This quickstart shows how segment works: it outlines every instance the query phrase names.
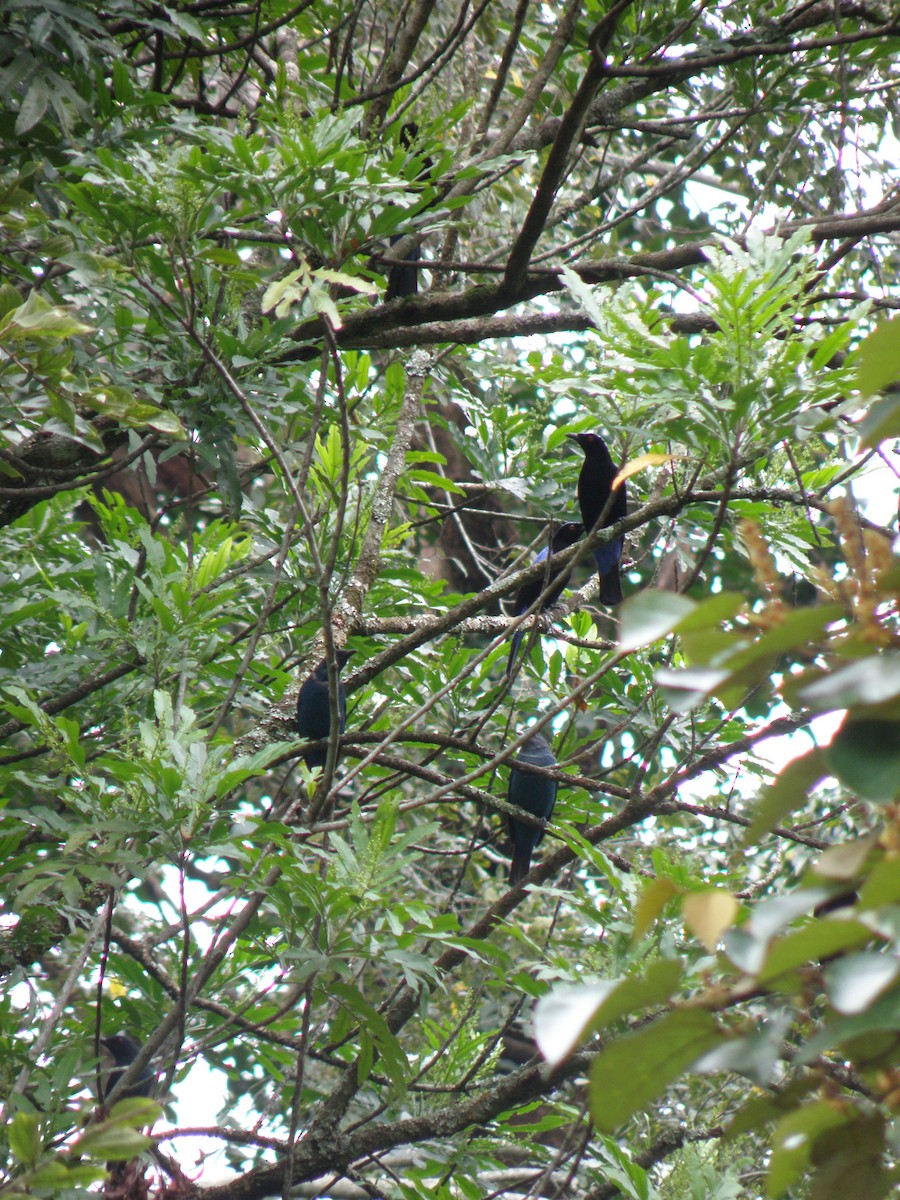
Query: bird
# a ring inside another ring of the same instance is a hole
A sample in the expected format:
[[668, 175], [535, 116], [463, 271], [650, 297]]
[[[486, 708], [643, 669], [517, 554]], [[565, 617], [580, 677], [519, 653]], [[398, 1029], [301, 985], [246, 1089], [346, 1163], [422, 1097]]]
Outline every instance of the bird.
[[[312, 741], [328, 740], [331, 729], [331, 717], [327, 662], [324, 658], [305, 680], [300, 689], [297, 701], [297, 729], [301, 738]], [[327, 747], [308, 749], [302, 755], [307, 768], [324, 767], [327, 759]], [[343, 682], [337, 678], [338, 732], [343, 735], [346, 723], [346, 696]], [[339, 673], [355, 651], [337, 648], [334, 655]]]
[[[389, 269], [387, 287], [384, 298], [385, 302], [418, 294], [418, 268], [415, 264], [421, 259], [421, 246], [416, 246], [405, 255], [412, 265], [394, 266]], [[409, 121], [402, 125], [399, 132], [399, 142], [406, 151], [414, 152], [414, 146], [419, 134], [419, 128], [417, 122]], [[425, 179], [433, 165], [433, 160], [428, 156], [422, 156], [420, 169], [417, 174], [416, 179]], [[403, 238], [406, 234], [393, 234], [390, 239], [390, 245], [394, 245]]]
[[[552, 816], [558, 789], [558, 781], [518, 770], [516, 764], [521, 763], [531, 766], [550, 768], [556, 767], [557, 761], [546, 739], [540, 734], [535, 733], [523, 744], [514, 760], [509, 776], [507, 798], [510, 803], [546, 821]], [[515, 887], [530, 870], [532, 853], [544, 837], [544, 828], [524, 822], [509, 814], [508, 830], [512, 846], [512, 855], [508, 884]]]
[[[614, 492], [612, 486], [618, 470], [602, 437], [596, 433], [566, 434], [580, 446], [585, 456], [578, 480], [577, 493], [584, 527], [588, 534], [593, 532], [602, 515], [602, 527], [606, 528], [625, 517], [627, 510], [626, 488], [623, 481]], [[600, 603], [610, 606], [620, 603], [623, 598], [619, 569], [625, 537], [621, 536], [608, 543], [594, 548], [593, 552], [600, 582]]]
[[[516, 596], [514, 606], [517, 618], [528, 612], [537, 601], [542, 598], [538, 611], [542, 612], [552, 607], [560, 596], [568, 580], [571, 563], [554, 571], [552, 561], [549, 570], [538, 579], [521, 587]], [[534, 558], [532, 564], [546, 561], [549, 555], [555, 555], [573, 545], [584, 533], [583, 524], [576, 522], [562, 523], [552, 534], [549, 542]], [[513, 634], [506, 670], [507, 679], [511, 677], [524, 631], [520, 626]]]
[[[141, 1049], [140, 1045], [131, 1035], [124, 1033], [119, 1033], [99, 1039], [112, 1056], [115, 1066], [109, 1073], [103, 1091], [104, 1102], [107, 1099], [127, 1069], [134, 1061]], [[149, 1096], [155, 1081], [155, 1073], [146, 1065], [131, 1085], [120, 1094], [118, 1099]]]

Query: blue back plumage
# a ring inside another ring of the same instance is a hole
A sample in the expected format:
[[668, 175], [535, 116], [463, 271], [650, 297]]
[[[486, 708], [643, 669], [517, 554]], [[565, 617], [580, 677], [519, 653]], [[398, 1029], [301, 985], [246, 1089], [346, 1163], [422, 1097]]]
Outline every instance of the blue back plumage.
[[[534, 734], [522, 747], [513, 762], [509, 777], [507, 796], [509, 802], [546, 821], [551, 818], [558, 791], [557, 781], [518, 770], [515, 765], [520, 762], [537, 767], [553, 768], [558, 764], [546, 739], [541, 734]], [[543, 840], [545, 829], [508, 816], [508, 829], [513, 849], [509, 880], [511, 886], [517, 884], [530, 870], [532, 852]]]
[[[568, 565], [553, 572], [551, 563], [550, 577], [543, 577], [522, 587], [516, 595], [515, 604], [515, 616], [523, 615], [543, 596], [539, 611], [543, 612], [556, 602], [568, 581], [570, 569]], [[545, 545], [532, 561], [532, 565], [546, 561], [549, 553], [557, 554], [573, 545], [584, 532], [581, 523], [567, 522], [559, 526], [552, 535], [549, 545]], [[518, 652], [524, 633], [523, 629], [517, 629], [512, 636], [506, 671], [507, 678], [511, 677]]]
[[[101, 1038], [101, 1043], [113, 1058], [115, 1068], [109, 1072], [103, 1091], [104, 1100], [108, 1097], [122, 1077], [126, 1069], [134, 1061], [141, 1049], [140, 1044], [128, 1034], [121, 1033]], [[156, 1076], [148, 1064], [142, 1070], [135, 1081], [118, 1096], [119, 1100], [131, 1097], [148, 1097], [152, 1090]]]
[[[324, 658], [306, 679], [300, 689], [297, 702], [297, 729], [300, 737], [311, 741], [328, 739], [331, 726], [327, 662]], [[338, 719], [338, 730], [341, 735], [346, 727], [346, 695], [343, 682], [339, 677], [337, 691]], [[302, 755], [309, 770], [319, 766], [324, 768], [327, 758], [327, 747], [308, 750]], [[353, 652], [339, 649], [335, 654], [339, 672]]]
[[[627, 514], [626, 486], [623, 481], [614, 491], [612, 485], [618, 470], [602, 437], [595, 433], [581, 433], [568, 436], [579, 443], [585, 457], [578, 479], [577, 492], [585, 530], [590, 534], [602, 517], [604, 528], [616, 523]], [[600, 581], [600, 602], [606, 605], [619, 604], [623, 598], [619, 570], [625, 539], [621, 537], [593, 551]]]

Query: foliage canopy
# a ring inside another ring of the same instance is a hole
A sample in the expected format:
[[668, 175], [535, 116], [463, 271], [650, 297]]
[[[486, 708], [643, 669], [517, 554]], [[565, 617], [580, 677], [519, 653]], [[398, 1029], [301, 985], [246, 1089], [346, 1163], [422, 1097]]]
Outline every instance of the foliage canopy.
[[[891, 532], [900, 430], [897, 250], [900, 210], [887, 131], [896, 129], [896, 5], [750, 3], [387, 3], [40, 3], [4, 5], [0, 185], [0, 846], [0, 1034], [7, 1198], [88, 1192], [256, 1200], [272, 1195], [401, 1196], [882, 1197], [897, 1183], [900, 1021], [900, 569]], [[575, 517], [577, 464], [565, 433], [602, 431], [628, 483], [629, 516], [595, 542], [626, 532], [625, 604], [601, 609], [585, 540], [573, 547], [571, 584], [552, 614], [509, 616], [554, 523]], [[535, 726], [554, 742], [561, 788], [552, 823], [525, 886], [507, 887], [506, 794], [509, 761]], [[349, 722], [320, 775], [305, 769], [292, 719], [299, 682], [346, 644]], [[213, 1159], [202, 1170], [183, 1149], [193, 1069], [202, 1061], [222, 1088]], [[99, 1036], [123, 1028], [143, 1044], [109, 1111], [97, 1104]], [[419, 265], [418, 292], [384, 302], [399, 263]], [[161, 1106], [124, 1093], [150, 1061]], [[528, 629], [517, 675], [504, 679], [510, 628]]]

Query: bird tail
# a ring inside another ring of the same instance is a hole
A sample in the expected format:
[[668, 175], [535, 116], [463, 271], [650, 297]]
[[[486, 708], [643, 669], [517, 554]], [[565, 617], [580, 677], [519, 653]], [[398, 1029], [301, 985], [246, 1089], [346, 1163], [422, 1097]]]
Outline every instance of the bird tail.
[[523, 635], [522, 629], [517, 629], [513, 635], [506, 667], [506, 678], [511, 679], [515, 662]]
[[594, 557], [600, 581], [600, 603], [610, 606], [621, 603], [623, 599], [620, 577], [619, 562], [622, 556], [623, 544], [623, 539], [616, 539], [609, 544], [595, 548]]
[[515, 886], [527, 875], [530, 870], [531, 864], [531, 854], [528, 848], [514, 847], [510, 866], [509, 879], [509, 887]]
[[[388, 283], [385, 296], [385, 302], [395, 299], [407, 297], [418, 293], [418, 268], [413, 265], [391, 267], [388, 274]], [[416, 247], [408, 254], [407, 259], [418, 261], [421, 257], [421, 247]], [[400, 241], [400, 236], [391, 237], [391, 244]]]
[[619, 568], [616, 564], [612, 569], [603, 574], [600, 578], [600, 587], [599, 600], [601, 604], [609, 606], [620, 604], [623, 600]]

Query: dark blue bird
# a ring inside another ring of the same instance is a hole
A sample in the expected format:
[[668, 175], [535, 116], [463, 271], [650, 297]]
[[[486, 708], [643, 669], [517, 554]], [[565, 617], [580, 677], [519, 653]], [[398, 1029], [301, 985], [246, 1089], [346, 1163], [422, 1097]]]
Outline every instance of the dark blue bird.
[[[595, 433], [580, 433], [566, 435], [578, 443], [586, 456], [578, 478], [577, 492], [583, 523], [587, 534], [592, 533], [603, 515], [602, 528], [609, 527], [625, 517], [627, 510], [626, 488], [623, 481], [613, 493], [612, 484], [619, 469], [614, 463], [602, 437]], [[609, 543], [595, 548], [593, 552], [600, 581], [600, 602], [605, 605], [616, 605], [623, 600], [619, 569], [625, 538], [620, 536]]]
[[[517, 617], [525, 614], [542, 597], [538, 611], [542, 612], [552, 607], [560, 596], [567, 583], [571, 569], [570, 562], [554, 570], [552, 559], [547, 572], [534, 582], [523, 585], [515, 597], [515, 613]], [[533, 559], [533, 563], [546, 562], [549, 553], [555, 555], [571, 546], [582, 536], [584, 529], [580, 523], [568, 522], [559, 526], [551, 536], [549, 546], [545, 546]], [[506, 670], [507, 679], [511, 677], [524, 631], [519, 627], [513, 635]]]
[[[394, 266], [389, 269], [387, 287], [384, 298], [385, 302], [418, 294], [418, 263], [421, 258], [421, 246], [416, 246], [406, 254], [406, 261], [410, 265]], [[416, 122], [411, 121], [403, 124], [399, 133], [399, 142], [406, 150], [414, 152], [415, 144], [419, 134], [419, 128]], [[433, 160], [427, 156], [422, 156], [420, 169], [417, 174], [416, 179], [425, 179], [433, 166]], [[406, 234], [395, 234], [390, 237], [390, 244], [394, 245], [403, 238]]]
[[[518, 770], [515, 764], [520, 762], [530, 766], [554, 768], [557, 762], [546, 739], [541, 734], [533, 734], [522, 746], [513, 762], [509, 777], [507, 798], [510, 803], [546, 821], [551, 818], [556, 799], [558, 787], [557, 781]], [[544, 828], [508, 816], [508, 830], [512, 845], [512, 856], [509, 878], [510, 887], [516, 885], [530, 870], [532, 853], [544, 837]]]
[[[103, 1092], [104, 1101], [108, 1097], [129, 1066], [133, 1063], [141, 1048], [140, 1044], [128, 1034], [120, 1033], [99, 1039], [101, 1044], [108, 1050], [113, 1059], [115, 1067], [108, 1075]], [[155, 1074], [147, 1064], [135, 1080], [117, 1099], [123, 1099], [133, 1097], [148, 1097], [155, 1081]]]
[[[301, 738], [312, 741], [328, 740], [331, 728], [331, 717], [327, 663], [324, 658], [306, 679], [300, 689], [297, 702], [297, 729]], [[311, 770], [315, 767], [324, 767], [327, 759], [327, 747], [305, 750], [303, 757], [307, 767]], [[337, 692], [338, 716], [338, 732], [343, 735], [346, 723], [346, 696], [343, 682], [339, 678]], [[354, 652], [346, 649], [336, 649], [334, 657], [339, 672]]]

